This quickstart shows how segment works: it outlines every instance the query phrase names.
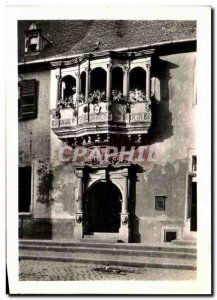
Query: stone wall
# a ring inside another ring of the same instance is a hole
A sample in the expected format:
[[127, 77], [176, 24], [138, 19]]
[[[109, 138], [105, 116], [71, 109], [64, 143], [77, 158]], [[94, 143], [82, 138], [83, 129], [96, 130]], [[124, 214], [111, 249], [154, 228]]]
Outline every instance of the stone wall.
[[[153, 119], [147, 141], [147, 145], [154, 147], [155, 160], [142, 166], [141, 171], [137, 174], [136, 191], [136, 200], [133, 208], [134, 212], [132, 219], [132, 241], [151, 243], [158, 243], [163, 241], [163, 234], [165, 229], [175, 229], [180, 237], [184, 223], [186, 183], [186, 174], [188, 170], [189, 149], [195, 149], [195, 123], [196, 111], [194, 89], [194, 79], [195, 53], [187, 53], [160, 57], [159, 64], [153, 67], [152, 77], [156, 77], [160, 80], [158, 95], [152, 105]], [[73, 239], [74, 215], [76, 208], [77, 181], [71, 163], [60, 163], [56, 158], [58, 151], [63, 144], [50, 129], [50, 92], [50, 78], [49, 71], [40, 72], [24, 74], [24, 79], [37, 79], [39, 83], [39, 105], [38, 118], [33, 120], [19, 122], [19, 147], [20, 163], [31, 163], [29, 152], [29, 132], [32, 131], [32, 156], [35, 160], [34, 169], [35, 178], [34, 179], [33, 208], [31, 217], [22, 219], [22, 237], [66, 238]], [[166, 202], [165, 211], [155, 211], [155, 196], [166, 195]], [[47, 165], [44, 178], [38, 171], [43, 165]], [[43, 189], [44, 180], [49, 180], [50, 187]]]

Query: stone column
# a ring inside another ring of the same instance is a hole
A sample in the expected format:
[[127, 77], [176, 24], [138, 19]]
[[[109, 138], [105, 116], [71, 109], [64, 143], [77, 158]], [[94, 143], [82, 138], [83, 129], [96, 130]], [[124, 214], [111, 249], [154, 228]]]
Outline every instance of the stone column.
[[74, 237], [75, 239], [79, 239], [83, 238], [83, 169], [76, 170], [78, 182], [78, 193], [76, 203], [77, 201], [77, 210], [75, 214], [75, 222], [74, 233]]
[[78, 203], [77, 209], [77, 213], [83, 213], [83, 174], [79, 173], [78, 176], [78, 197], [77, 201]]
[[123, 90], [123, 94], [124, 96], [128, 97], [129, 91], [129, 74], [130, 68], [129, 63], [128, 65], [124, 66], [124, 77]]
[[61, 83], [61, 84], [60, 98], [63, 98], [64, 95], [65, 83], [63, 80]]
[[59, 74], [56, 74], [57, 84], [57, 90], [56, 97], [56, 101], [60, 101], [59, 100], [61, 96], [61, 80], [62, 78], [59, 70]]
[[109, 101], [111, 99], [111, 95], [112, 81], [112, 64], [110, 61], [107, 65], [107, 75], [106, 90], [106, 96]]
[[85, 67], [86, 75], [86, 82], [85, 97], [85, 102], [87, 102], [89, 97], [91, 87], [90, 86], [90, 74], [91, 70], [88, 66], [86, 69]]
[[76, 101], [77, 99], [77, 103], [80, 95], [80, 85], [81, 87], [80, 80], [80, 72], [78, 72], [80, 71], [76, 72], [75, 76], [76, 74], [76, 90], [77, 98]]
[[150, 72], [151, 68], [151, 64], [149, 63], [147, 63], [146, 66], [146, 100], [150, 101], [151, 97], [151, 76]]
[[123, 174], [123, 192], [122, 207], [122, 211], [121, 213], [123, 214], [128, 213], [128, 179], [127, 174]]
[[123, 195], [121, 211], [120, 222], [121, 222], [119, 232], [119, 240], [121, 240], [127, 243], [129, 242], [130, 235], [129, 220], [128, 200], [128, 199], [128, 170], [124, 171], [123, 171], [122, 177], [123, 175]]

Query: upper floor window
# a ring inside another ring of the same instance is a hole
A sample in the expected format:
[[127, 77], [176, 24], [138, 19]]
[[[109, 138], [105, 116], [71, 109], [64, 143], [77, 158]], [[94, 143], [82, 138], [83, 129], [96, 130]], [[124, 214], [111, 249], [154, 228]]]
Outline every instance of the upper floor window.
[[74, 98], [73, 97], [76, 92], [76, 80], [73, 76], [69, 75], [62, 77], [62, 96], [61, 94], [62, 99], [66, 101], [66, 102], [70, 100], [70, 98]]
[[28, 30], [25, 31], [25, 53], [28, 54], [34, 53], [42, 50], [46, 45], [50, 43], [50, 41], [42, 34], [40, 29], [38, 29], [34, 22], [29, 26]]
[[39, 42], [38, 36], [31, 36], [33, 37], [29, 37], [29, 39], [27, 41], [27, 51], [30, 52], [36, 51], [39, 50], [39, 45], [38, 40]]
[[40, 29], [39, 31], [34, 23], [32, 23], [28, 29], [25, 33], [26, 33], [25, 42], [25, 52], [32, 52], [39, 51], [40, 49], [40, 44], [39, 46], [40, 40]]
[[25, 119], [29, 119], [37, 117], [37, 82], [34, 78], [33, 80], [23, 80], [18, 83], [18, 117], [23, 120]]

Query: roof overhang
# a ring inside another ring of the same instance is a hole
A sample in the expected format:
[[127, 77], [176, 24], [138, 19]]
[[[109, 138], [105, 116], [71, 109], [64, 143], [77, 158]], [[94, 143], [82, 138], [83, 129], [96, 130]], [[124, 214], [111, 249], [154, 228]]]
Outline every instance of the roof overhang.
[[18, 63], [18, 66], [34, 65], [38, 64], [51, 63], [57, 66], [58, 64], [61, 65], [62, 61], [65, 61], [65, 64], [69, 64], [70, 65], [76, 63], [81, 62], [91, 57], [91, 59], [97, 59], [101, 57], [102, 58], [109, 55], [120, 55], [124, 56], [124, 55], [129, 57], [134, 53], [133, 55], [141, 55], [142, 51], [144, 55], [151, 55], [153, 54], [147, 52], [164, 46], [177, 45], [189, 43], [195, 43], [196, 45], [196, 38], [193, 39], [171, 40], [157, 43], [147, 44], [139, 46], [133, 47], [121, 48], [109, 50], [107, 50], [91, 53], [84, 53], [54, 57], [49, 57], [49, 58], [26, 61]]

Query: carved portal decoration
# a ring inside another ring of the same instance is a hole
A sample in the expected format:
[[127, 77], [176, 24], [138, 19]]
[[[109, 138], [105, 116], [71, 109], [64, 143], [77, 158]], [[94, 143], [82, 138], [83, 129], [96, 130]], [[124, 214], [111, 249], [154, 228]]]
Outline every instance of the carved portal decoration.
[[121, 217], [121, 221], [122, 225], [127, 225], [128, 223], [128, 215], [122, 215]]
[[79, 224], [83, 221], [83, 217], [82, 214], [76, 214], [76, 218], [75, 218], [77, 223], [79, 223]]

